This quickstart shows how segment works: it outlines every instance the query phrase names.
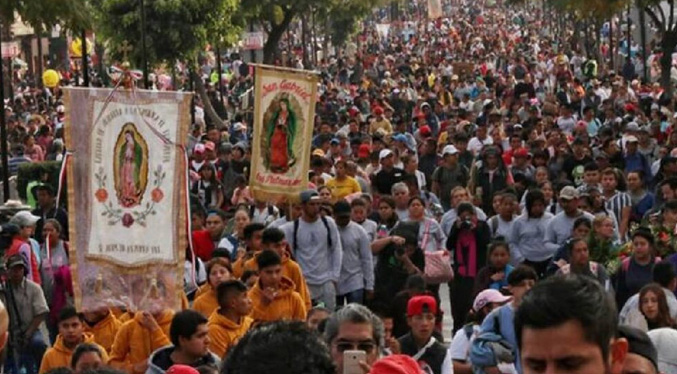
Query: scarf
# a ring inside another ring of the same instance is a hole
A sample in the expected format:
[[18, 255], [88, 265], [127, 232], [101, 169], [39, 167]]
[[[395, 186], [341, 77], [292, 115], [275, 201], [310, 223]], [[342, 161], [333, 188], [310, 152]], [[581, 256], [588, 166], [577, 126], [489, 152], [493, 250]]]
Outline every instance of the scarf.
[[456, 246], [456, 250], [458, 263], [458, 273], [460, 276], [474, 278], [477, 272], [477, 256], [476, 239], [473, 231], [469, 230], [461, 230], [459, 234]]

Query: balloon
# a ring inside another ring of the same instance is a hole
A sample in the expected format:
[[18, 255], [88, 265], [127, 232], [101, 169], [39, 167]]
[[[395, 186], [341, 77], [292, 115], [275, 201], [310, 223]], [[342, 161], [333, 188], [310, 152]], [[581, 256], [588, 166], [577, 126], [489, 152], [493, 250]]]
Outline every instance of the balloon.
[[[82, 42], [80, 38], [76, 38], [71, 42], [70, 47], [70, 52], [73, 57], [82, 57]], [[88, 54], [91, 54], [92, 50], [92, 46], [91, 42], [87, 39], [86, 40], [86, 49]]]
[[47, 88], [52, 88], [56, 87], [59, 83], [60, 79], [59, 74], [55, 70], [49, 69], [44, 72], [42, 77], [44, 86], [49, 87]]

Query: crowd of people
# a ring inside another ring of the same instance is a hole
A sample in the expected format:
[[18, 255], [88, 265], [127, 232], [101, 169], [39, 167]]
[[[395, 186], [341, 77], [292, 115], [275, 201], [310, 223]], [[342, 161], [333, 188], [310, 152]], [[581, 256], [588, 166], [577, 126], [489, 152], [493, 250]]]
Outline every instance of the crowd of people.
[[[161, 374], [229, 373], [462, 373], [677, 373], [677, 274], [677, 116], [671, 95], [655, 82], [659, 51], [644, 62], [631, 53], [621, 73], [609, 67], [608, 39], [600, 39], [601, 56], [586, 56], [569, 37], [557, 39], [540, 7], [528, 10], [490, 1], [443, 2], [446, 18], [425, 19], [425, 1], [406, 4], [403, 17], [382, 28], [385, 11], [375, 11], [340, 56], [321, 59], [315, 69], [321, 73], [312, 143], [308, 188], [298, 195], [273, 201], [257, 199], [248, 186], [253, 125], [250, 116], [237, 105], [253, 82], [239, 57], [222, 59], [229, 78], [223, 99], [211, 84], [208, 94], [227, 121], [215, 125], [198, 105], [188, 140], [192, 250], [187, 251], [183, 310], [132, 310], [114, 306], [99, 310], [78, 311], [74, 307], [68, 239], [69, 213], [56, 204], [56, 192], [47, 175], [36, 175], [25, 191], [31, 210], [18, 211], [1, 230], [10, 240], [3, 256], [7, 271], [2, 314], [10, 316], [4, 369], [13, 374], [113, 372]], [[5, 106], [11, 150], [8, 173], [14, 175], [23, 163], [63, 160], [64, 107], [58, 90], [32, 91], [30, 85]], [[216, 66], [207, 61], [201, 70], [208, 84]], [[642, 64], [652, 64], [649, 80], [638, 80]], [[452, 324], [451, 336], [441, 327]]]

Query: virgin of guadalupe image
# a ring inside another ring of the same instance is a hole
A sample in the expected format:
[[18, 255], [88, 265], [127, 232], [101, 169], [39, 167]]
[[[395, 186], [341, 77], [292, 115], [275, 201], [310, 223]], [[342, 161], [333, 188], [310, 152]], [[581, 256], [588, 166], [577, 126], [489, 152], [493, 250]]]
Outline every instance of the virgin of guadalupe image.
[[286, 95], [279, 98], [276, 103], [274, 100], [271, 105], [279, 105], [274, 110], [272, 117], [266, 124], [266, 138], [268, 142], [268, 146], [265, 151], [264, 162], [271, 172], [276, 173], [285, 173], [295, 164], [296, 160], [294, 153], [293, 146], [296, 134], [297, 124], [297, 118], [290, 104], [289, 98]]
[[114, 165], [116, 194], [120, 205], [126, 208], [131, 208], [140, 204], [147, 185], [148, 159], [148, 150], [147, 145], [143, 138], [132, 123], [127, 123], [122, 129], [118, 137], [115, 148], [115, 156]]

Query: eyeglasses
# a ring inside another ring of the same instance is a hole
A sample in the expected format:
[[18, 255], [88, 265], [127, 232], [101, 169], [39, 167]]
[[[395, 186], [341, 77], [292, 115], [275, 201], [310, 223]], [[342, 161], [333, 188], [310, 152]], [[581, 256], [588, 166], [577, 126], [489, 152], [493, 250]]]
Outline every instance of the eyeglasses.
[[358, 350], [363, 351], [368, 354], [372, 353], [376, 347], [375, 341], [369, 340], [367, 341], [356, 342], [350, 341], [339, 341], [335, 343], [336, 348], [338, 352], [342, 352], [350, 350]]

